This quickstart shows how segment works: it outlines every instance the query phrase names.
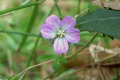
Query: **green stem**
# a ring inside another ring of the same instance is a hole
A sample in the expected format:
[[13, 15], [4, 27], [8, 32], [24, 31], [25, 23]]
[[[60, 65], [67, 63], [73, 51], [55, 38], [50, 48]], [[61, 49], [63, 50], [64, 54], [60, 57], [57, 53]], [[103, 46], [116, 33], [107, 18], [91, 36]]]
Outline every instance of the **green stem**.
[[67, 53], [67, 55], [71, 55], [72, 50], [73, 46], [73, 43], [70, 43], [69, 49]]
[[11, 8], [4, 10], [0, 11], [0, 15], [3, 14], [17, 10], [28, 7], [41, 4], [42, 3], [44, 2], [37, 1], [35, 2], [33, 2], [25, 5], [21, 5], [13, 8]]
[[[57, 5], [58, 0], [55, 0], [55, 2], [52, 7], [48, 14], [46, 15], [44, 19], [45, 19], [50, 15], [51, 15], [54, 10], [56, 5]], [[44, 20], [43, 20], [44, 22], [46, 21]]]
[[47, 76], [47, 77], [42, 80], [46, 80], [50, 77], [57, 72], [57, 70], [55, 71]]
[[[47, 61], [45, 61], [43, 62], [29, 67], [25, 69], [13, 77], [11, 80], [15, 80], [14, 79], [22, 74], [27, 71], [36, 67], [40, 66], [44, 64], [49, 63], [54, 61], [54, 59], [51, 60]], [[118, 54], [111, 55], [102, 59], [96, 62], [98, 63], [108, 60], [117, 56], [120, 55], [120, 53], [116, 53]], [[66, 57], [64, 58], [66, 58], [70, 57], [68, 56]], [[92, 64], [92, 63], [91, 62], [91, 64]]]
[[78, 0], [78, 3], [77, 14], [80, 14], [80, 0]]
[[[31, 32], [32, 28], [36, 18], [38, 10], [38, 6], [40, 5], [36, 4], [38, 5], [35, 5], [32, 16], [30, 20], [29, 24], [26, 31], [27, 33]], [[26, 41], [28, 36], [23, 36], [23, 38], [21, 42], [17, 51], [18, 53], [20, 51]], [[39, 0], [35, 1], [37, 2]]]
[[[30, 55], [29, 59], [27, 63], [27, 66], [25, 67], [29, 67], [31, 62], [36, 48], [40, 38], [40, 36], [39, 36], [36, 41], [34, 46], [33, 51]], [[56, 0], [56, 1], [53, 6], [49, 13], [48, 14], [47, 18], [51, 13], [52, 13], [56, 5], [58, 0]], [[23, 78], [23, 80], [25, 79], [26, 73]], [[41, 35], [40, 33], [39, 35]]]
[[98, 34], [97, 32], [90, 41], [83, 47], [75, 53], [70, 57], [66, 58], [69, 59], [75, 56], [81, 52], [83, 50], [95, 39]]
[[120, 53], [116, 53], [118, 54], [111, 55], [102, 59], [98, 61], [95, 62], [98, 63], [99, 63], [110, 59], [119, 55], [120, 55]]
[[[93, 35], [93, 38], [83, 47], [74, 54], [71, 56], [66, 59], [70, 59], [78, 54], [88, 46], [97, 36], [98, 34], [97, 32], [94, 37]], [[52, 76], [55, 72], [52, 73], [45, 78], [44, 80], [45, 80]]]
[[[38, 43], [39, 43], [40, 36], [39, 34], [38, 38], [35, 43], [32, 53], [31, 53], [29, 58], [27, 62], [26, 68], [30, 66], [31, 62], [33, 57]], [[23, 80], [25, 80], [26, 72], [23, 77]]]
[[60, 19], [61, 17], [62, 19], [62, 14], [60, 9], [57, 3], [56, 6], [56, 7], [58, 11]]
[[38, 37], [40, 35], [30, 33], [20, 32], [16, 32], [8, 31], [0, 30], [0, 33], [4, 33], [11, 34], [20, 35], [31, 36]]
[[32, 53], [31, 53], [27, 63], [27, 66], [25, 67], [29, 67], [31, 62], [36, 49], [37, 45], [39, 42], [40, 36], [39, 36], [35, 43]]

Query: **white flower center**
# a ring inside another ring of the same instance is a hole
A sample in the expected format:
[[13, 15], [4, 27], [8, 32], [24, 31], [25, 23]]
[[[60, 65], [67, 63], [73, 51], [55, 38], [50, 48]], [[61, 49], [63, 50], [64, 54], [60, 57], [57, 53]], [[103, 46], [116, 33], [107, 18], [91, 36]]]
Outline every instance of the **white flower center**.
[[61, 36], [59, 37], [63, 37], [65, 35], [64, 30], [58, 30], [58, 33], [57, 34]]

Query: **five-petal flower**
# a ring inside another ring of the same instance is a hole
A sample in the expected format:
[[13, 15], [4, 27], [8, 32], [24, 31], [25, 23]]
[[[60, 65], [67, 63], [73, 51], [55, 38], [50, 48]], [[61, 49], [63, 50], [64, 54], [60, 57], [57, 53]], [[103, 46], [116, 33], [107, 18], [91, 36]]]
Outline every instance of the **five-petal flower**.
[[79, 29], [75, 28], [74, 28], [76, 24], [76, 20], [73, 18], [69, 16], [64, 17], [61, 22], [59, 18], [59, 17], [56, 16], [56, 15], [52, 15], [48, 17], [45, 24], [42, 25], [41, 29], [41, 33], [43, 37], [47, 39], [51, 39], [55, 38], [54, 45], [54, 51], [55, 49], [56, 53], [60, 54], [58, 53], [65, 53], [67, 52], [69, 47], [68, 43], [76, 43], [80, 41], [80, 33]]

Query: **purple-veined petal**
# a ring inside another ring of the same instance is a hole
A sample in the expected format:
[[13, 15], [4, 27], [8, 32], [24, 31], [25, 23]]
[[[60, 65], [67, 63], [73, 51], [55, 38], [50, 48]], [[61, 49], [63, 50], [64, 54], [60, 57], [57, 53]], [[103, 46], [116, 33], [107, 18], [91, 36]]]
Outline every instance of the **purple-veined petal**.
[[76, 28], [68, 28], [65, 32], [65, 38], [66, 38], [68, 42], [72, 43], [76, 43], [80, 41], [80, 30]]
[[55, 15], [53, 15], [49, 16], [46, 20], [46, 24], [49, 24], [54, 25], [58, 30], [60, 27], [60, 21], [59, 17]]
[[56, 32], [57, 30], [55, 26], [48, 24], [43, 24], [41, 27], [41, 33], [43, 37], [43, 38], [52, 39], [56, 37]]
[[56, 53], [60, 54], [58, 53], [66, 53], [68, 50], [68, 46], [69, 48], [67, 40], [64, 38], [56, 38], [54, 42], [54, 51], [55, 49]]
[[61, 28], [64, 30], [70, 28], [74, 28], [76, 24], [76, 19], [72, 18], [74, 17], [67, 16], [63, 18], [61, 22]]

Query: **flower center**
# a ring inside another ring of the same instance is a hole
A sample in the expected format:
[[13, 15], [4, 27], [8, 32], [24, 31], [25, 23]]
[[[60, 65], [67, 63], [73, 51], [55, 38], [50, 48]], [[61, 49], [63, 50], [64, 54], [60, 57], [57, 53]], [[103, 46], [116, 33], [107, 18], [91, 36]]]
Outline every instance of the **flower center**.
[[61, 36], [59, 37], [63, 37], [65, 35], [64, 30], [58, 30], [58, 33], [57, 34]]

